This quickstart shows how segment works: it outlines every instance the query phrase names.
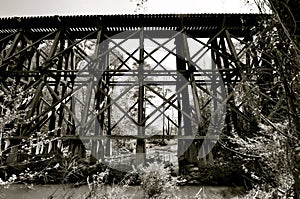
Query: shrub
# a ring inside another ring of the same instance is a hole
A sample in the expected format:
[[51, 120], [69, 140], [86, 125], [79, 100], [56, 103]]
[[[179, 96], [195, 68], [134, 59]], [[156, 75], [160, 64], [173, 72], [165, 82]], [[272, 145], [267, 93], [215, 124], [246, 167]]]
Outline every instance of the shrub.
[[169, 168], [166, 168], [164, 164], [160, 163], [154, 162], [145, 167], [140, 170], [141, 186], [144, 192], [145, 199], [146, 198], [176, 198], [176, 196], [174, 193], [177, 189], [176, 184], [176, 180], [175, 178], [171, 176], [171, 172]]
[[89, 186], [89, 192], [87, 196], [84, 198], [95, 199], [111, 199], [126, 198], [123, 193], [126, 191], [127, 185], [112, 185], [111, 187], [106, 185], [107, 179], [109, 175], [109, 169], [107, 169], [103, 172], [98, 172], [97, 174], [91, 175], [93, 176], [87, 178], [88, 188]]

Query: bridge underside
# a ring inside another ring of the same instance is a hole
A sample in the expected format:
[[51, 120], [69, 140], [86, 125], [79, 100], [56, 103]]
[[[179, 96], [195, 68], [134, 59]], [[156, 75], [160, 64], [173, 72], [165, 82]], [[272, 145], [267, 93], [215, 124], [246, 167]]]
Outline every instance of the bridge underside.
[[[128, 15], [60, 16], [38, 17], [0, 18], [1, 86], [3, 94], [12, 95], [12, 99], [3, 99], [5, 106], [14, 109], [16, 117], [4, 126], [3, 140], [10, 140], [11, 146], [20, 144], [22, 140], [42, 134], [56, 144], [44, 146], [49, 149], [43, 151], [35, 149], [37, 154], [58, 150], [62, 146], [58, 143], [68, 144], [71, 152], [82, 157], [86, 156], [84, 148], [90, 147], [91, 161], [101, 160], [121, 154], [115, 148], [116, 143], [133, 143], [135, 152], [135, 161], [138, 165], [146, 160], [146, 143], [150, 140], [178, 140], [178, 158], [187, 162], [204, 164], [212, 159], [211, 149], [221, 134], [239, 130], [238, 122], [239, 118], [251, 124], [251, 118], [239, 108], [234, 97], [240, 91], [239, 82], [245, 81], [256, 72], [254, 67], [260, 60], [254, 60], [248, 48], [253, 43], [253, 27], [257, 25], [261, 15], [249, 14], [199, 14], [179, 15]], [[13, 146], [5, 161], [17, 161]], [[1, 115], [8, 114], [7, 109], [2, 108]], [[203, 150], [199, 150], [202, 142], [206, 144]], [[1, 144], [3, 151], [6, 144]], [[81, 141], [86, 145], [81, 145]]]

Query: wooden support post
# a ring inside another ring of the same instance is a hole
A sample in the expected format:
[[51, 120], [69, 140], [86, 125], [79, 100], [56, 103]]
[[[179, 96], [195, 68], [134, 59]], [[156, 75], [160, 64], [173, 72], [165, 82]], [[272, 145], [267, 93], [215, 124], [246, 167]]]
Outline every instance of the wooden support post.
[[[112, 118], [111, 111], [111, 107], [110, 105], [107, 109], [107, 130], [106, 132], [110, 137], [111, 133], [111, 116]], [[107, 156], [111, 156], [112, 153], [111, 148], [111, 142], [110, 138], [106, 138], [106, 144], [105, 149], [106, 147], [105, 155]], [[110, 91], [109, 83], [111, 78], [109, 74], [110, 73], [106, 73], [106, 79], [107, 93], [111, 92]], [[111, 102], [111, 101], [109, 94], [106, 98], [107, 103], [105, 104], [110, 104]], [[106, 66], [110, 65], [109, 64], [109, 56], [107, 53], [106, 60]], [[108, 44], [107, 47], [108, 49]]]
[[[216, 50], [211, 50], [211, 54], [212, 60], [211, 64], [212, 74], [212, 81], [211, 90], [213, 97], [213, 102], [212, 106], [213, 108], [213, 112], [212, 114], [219, 108], [218, 105], [218, 101], [219, 97], [218, 96], [220, 91], [217, 90], [222, 88], [220, 83], [222, 76], [219, 76], [218, 73], [218, 69], [220, 69], [222, 68], [222, 64], [220, 54], [216, 52], [219, 52], [219, 47], [218, 43], [217, 38], [216, 39], [212, 41], [212, 47]], [[211, 115], [211, 122], [213, 125], [212, 127], [213, 129], [219, 119], [217, 114], [214, 115]], [[213, 155], [211, 150], [209, 154], [208, 152], [208, 162], [209, 164], [213, 164]], [[214, 128], [212, 131], [216, 131]], [[220, 79], [218, 80], [217, 78], [219, 77]]]
[[[189, 97], [188, 86], [185, 86], [179, 94], [178, 92], [178, 98], [177, 96], [178, 103], [178, 107], [181, 107], [181, 113], [178, 113], [178, 121], [181, 122], [181, 116], [183, 120], [183, 134], [183, 135], [188, 136], [193, 135], [191, 121], [188, 116], [189, 116], [190, 116], [191, 112], [190, 101]], [[176, 88], [177, 90], [182, 87], [185, 83], [189, 81], [188, 71], [186, 66], [186, 62], [182, 56], [184, 56], [184, 39], [182, 35], [178, 35], [175, 39], [176, 51], [177, 56], [176, 57], [176, 63], [177, 69], [181, 75], [180, 74], [177, 78], [177, 84]], [[184, 161], [191, 162], [192, 158], [189, 150], [190, 140], [184, 140], [184, 139], [178, 141], [178, 155], [183, 157], [178, 157], [179, 159], [179, 167], [183, 167]], [[181, 131], [182, 125], [180, 122], [179, 124], [179, 128], [178, 135], [180, 136], [182, 133]], [[183, 113], [187, 113], [185, 114], [181, 114]]]
[[[56, 132], [53, 131], [56, 131], [57, 119], [57, 110], [53, 110], [50, 118], [49, 129], [49, 136], [53, 136]], [[60, 95], [59, 90], [61, 78], [61, 73], [59, 73], [55, 75], [55, 82], [54, 91], [57, 96], [59, 96]], [[58, 34], [56, 39], [58, 40], [54, 42], [54, 45], [59, 45], [58, 44], [60, 41], [59, 50], [60, 51], [62, 51], [64, 48], [65, 43], [64, 40], [59, 37], [60, 34]], [[63, 58], [61, 55], [58, 59], [57, 68], [57, 70], [62, 70]], [[52, 104], [56, 103], [59, 99], [57, 99], [52, 93]], [[55, 54], [55, 51], [52, 51], [57, 48], [54, 46], [53, 47], [51, 50], [51, 54], [50, 52], [51, 57]], [[59, 118], [61, 117], [61, 121], [63, 116], [63, 110], [58, 117], [58, 120], [60, 120]], [[63, 95], [64, 95], [64, 93], [60, 93]], [[61, 107], [63, 106], [61, 105], [60, 105]], [[58, 128], [60, 127], [58, 126], [57, 126]], [[54, 54], [52, 54], [53, 52]]]
[[62, 30], [59, 30], [56, 34], [51, 48], [50, 51], [48, 58], [49, 59], [50, 59], [55, 55], [60, 39], [62, 32]]
[[[102, 52], [107, 52], [109, 48], [109, 46], [108, 42], [104, 42], [100, 44], [98, 44], [98, 47], [102, 47], [97, 50], [97, 56], [101, 55], [100, 62], [97, 67], [102, 73], [98, 83], [97, 99], [96, 100], [97, 102], [96, 109], [100, 110], [101, 112], [98, 117], [99, 124], [100, 124], [99, 128], [96, 132], [100, 133], [100, 136], [103, 137], [106, 135], [111, 135], [111, 106], [107, 106], [105, 105], [110, 104], [109, 88], [110, 74], [105, 70], [109, 69], [109, 53], [102, 54], [104, 53]], [[100, 146], [99, 147], [101, 153], [100, 156], [103, 160], [104, 159], [104, 155], [108, 157], [109, 156], [111, 155], [111, 141], [109, 137], [105, 137], [107, 138], [100, 140], [102, 143], [99, 142]], [[103, 104], [104, 103], [103, 107], [99, 107]], [[105, 124], [105, 119], [107, 123]]]
[[[196, 68], [192, 64], [190, 55], [189, 50], [188, 42], [186, 34], [184, 34], [183, 37], [184, 50], [184, 54], [188, 62], [188, 70], [189, 80], [192, 90], [192, 95], [195, 109], [196, 113], [197, 129], [197, 133], [200, 132], [204, 132], [200, 130], [201, 116], [200, 107], [200, 103], [199, 105], [200, 100], [198, 95], [197, 88], [194, 75], [194, 72], [196, 72]], [[193, 142], [189, 147], [188, 149], [191, 157], [190, 160], [190, 162], [198, 162], [198, 164], [199, 166], [206, 165], [206, 158], [202, 158], [198, 160], [196, 158], [197, 150], [200, 150], [196, 148], [196, 143], [194, 140]], [[201, 136], [205, 136], [203, 135], [201, 134]]]
[[[98, 161], [103, 161], [104, 159], [104, 148], [103, 144], [104, 140], [100, 139], [99, 141], [96, 140], [92, 140], [92, 152], [90, 158], [90, 163], [93, 164], [97, 162]], [[95, 131], [94, 135], [103, 137], [104, 119], [104, 112], [102, 112], [98, 117], [98, 121], [99, 122], [95, 121]], [[102, 28], [100, 25], [97, 35], [96, 45], [95, 52], [95, 56], [98, 57], [100, 53], [103, 49], [100, 48], [103, 35]], [[99, 62], [93, 63], [95, 64], [94, 69], [103, 69], [103, 61], [104, 60], [100, 59], [100, 64]], [[102, 102], [103, 98], [102, 96], [98, 97], [97, 95], [96, 101], [99, 106]], [[100, 78], [97, 86], [99, 87], [103, 86], [102, 82], [103, 76], [103, 74]], [[89, 74], [94, 78], [94, 74], [93, 74]], [[96, 109], [100, 107], [95, 107]], [[91, 71], [93, 72], [93, 70], [89, 70]], [[93, 79], [92, 82], [94, 81]]]
[[[41, 98], [43, 87], [44, 89], [45, 83], [44, 84], [43, 80], [41, 80], [37, 82], [39, 83], [37, 89], [35, 90], [35, 94], [33, 99], [30, 105], [28, 106], [30, 107], [29, 110], [26, 115], [26, 119], [29, 119], [33, 117], [34, 115], [35, 110], [39, 109], [38, 104], [39, 106], [40, 100], [40, 96]], [[29, 123], [28, 126], [24, 127], [23, 128], [21, 135], [28, 135], [31, 133], [27, 131], [31, 128], [31, 125]], [[40, 78], [43, 79], [43, 78], [44, 77]]]
[[[144, 85], [144, 32], [143, 27], [141, 27], [139, 43], [140, 49], [138, 74], [139, 81], [138, 96], [138, 126], [137, 128], [138, 132], [138, 136], [142, 137], [145, 136], [145, 121], [144, 98], [144, 94], [145, 90]], [[137, 139], [136, 150], [136, 165], [144, 165], [146, 157], [146, 153], [145, 140], [143, 139]]]
[[[57, 135], [60, 136], [61, 136], [63, 124], [64, 118], [66, 117], [64, 113], [64, 106], [62, 103], [60, 107], [59, 106], [59, 110], [58, 113], [59, 111], [58, 127], [60, 127], [57, 131]], [[70, 61], [69, 63], [70, 52], [66, 52], [66, 54], [64, 56], [65, 60], [64, 65], [64, 70], [68, 70], [69, 69], [69, 65]], [[67, 85], [68, 84], [64, 83], [62, 84], [61, 85], [61, 92], [63, 96], [67, 91]], [[67, 76], [64, 76], [63, 79], [64, 82], [67, 82], [68, 80]], [[69, 43], [68, 44], [69, 46]]]
[[[239, 58], [234, 45], [231, 39], [230, 33], [226, 29], [225, 34], [226, 40], [230, 51], [234, 58], [234, 59], [236, 66], [239, 70], [240, 71], [243, 69], [240, 62]], [[231, 115], [231, 119], [234, 127], [238, 134], [241, 135], [242, 131], [240, 127], [241, 125], [239, 124], [238, 117], [236, 112], [232, 110], [234, 106], [235, 109], [234, 98], [233, 94], [229, 101], [229, 103], [231, 107], [227, 108], [230, 110]], [[229, 96], [233, 90], [233, 86], [231, 81], [231, 77], [227, 77], [226, 82], [227, 80], [227, 90]], [[224, 65], [227, 67], [229, 67], [229, 65]]]
[[[232, 122], [235, 122], [231, 120], [231, 116], [232, 118], [236, 117], [232, 114], [234, 114], [229, 107], [230, 106], [227, 106], [227, 110], [225, 119], [226, 125], [226, 132], [229, 133], [232, 131]], [[226, 71], [226, 75], [224, 79], [224, 82], [225, 80], [227, 85], [227, 89], [228, 95], [233, 91], [233, 89], [231, 83], [232, 74], [231, 76], [230, 71]], [[220, 48], [223, 53], [225, 53], [227, 49], [226, 50], [225, 39], [224, 37], [220, 37]], [[224, 68], [229, 69], [230, 65], [229, 64], [228, 59], [224, 58], [226, 59], [223, 59]], [[234, 98], [229, 99], [232, 101], [233, 99]], [[219, 67], [220, 69], [220, 66]]]

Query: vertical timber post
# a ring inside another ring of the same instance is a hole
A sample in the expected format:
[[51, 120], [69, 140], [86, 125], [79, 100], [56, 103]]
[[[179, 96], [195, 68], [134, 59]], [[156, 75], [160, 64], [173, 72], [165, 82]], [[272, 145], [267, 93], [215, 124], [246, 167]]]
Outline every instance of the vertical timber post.
[[[201, 114], [199, 102], [199, 98], [197, 90], [196, 82], [195, 81], [194, 72], [196, 72], [196, 68], [192, 63], [189, 50], [188, 39], [186, 34], [183, 34], [184, 57], [186, 58], [188, 68], [187, 69], [188, 72], [187, 77], [189, 80], [192, 91], [191, 90], [192, 93], [193, 101], [195, 109], [197, 126], [197, 132], [192, 132], [192, 128], [191, 131], [191, 136], [192, 134], [200, 132], [200, 122]], [[198, 162], [198, 165], [206, 165], [206, 159], [204, 158], [199, 159], [201, 160], [196, 159], [197, 155], [196, 141], [192, 141], [192, 142], [186, 151], [190, 151], [188, 153], [188, 158], [189, 162], [193, 163]]]
[[[109, 92], [110, 94], [110, 89], [109, 85], [110, 79], [110, 75], [109, 71], [104, 72], [106, 73], [103, 72], [103, 76], [105, 77], [106, 91], [107, 94], [106, 99], [106, 104], [110, 104], [111, 102]], [[111, 134], [111, 106], [108, 106], [107, 111], [107, 116], [106, 114], [107, 120], [107, 124], [106, 135], [110, 136]], [[105, 142], [105, 156], [110, 156], [112, 151], [111, 150], [111, 141], [109, 137], [106, 137]], [[104, 71], [106, 67], [109, 67], [109, 53], [107, 53], [104, 58], [103, 63], [101, 69], [102, 70]], [[107, 52], [109, 47], [109, 46], [108, 42], [104, 42], [106, 43], [102, 46], [104, 47], [103, 52]], [[105, 117], [103, 112], [103, 115], [100, 117]]]
[[[143, 81], [144, 75], [144, 31], [143, 27], [141, 27], [139, 44], [140, 46], [139, 64], [138, 73], [139, 82], [138, 99], [138, 136], [140, 137], [144, 137], [145, 135], [145, 123], [144, 118], [145, 120], [144, 101], [144, 79]], [[137, 139], [136, 150], [136, 165], [143, 165], [145, 161], [146, 155], [145, 140], [143, 139]]]
[[[178, 116], [179, 116], [178, 120], [180, 123], [179, 122], [179, 127], [178, 136], [182, 136], [179, 134], [182, 134], [181, 129], [181, 116], [183, 119], [183, 136], [193, 136], [191, 120], [188, 118], [186, 114], [187, 114], [190, 115], [191, 111], [188, 87], [187, 85], [184, 85], [189, 79], [188, 75], [188, 71], [186, 69], [186, 63], [184, 55], [184, 39], [182, 35], [180, 35], [176, 37], [175, 36], [176, 55], [177, 53], [176, 59], [176, 63], [177, 71], [182, 75], [178, 75], [177, 82], [176, 90], [178, 90], [182, 89], [178, 94], [179, 96], [177, 98], [180, 109]], [[183, 167], [185, 160], [189, 163], [191, 162], [190, 151], [188, 146], [189, 144], [189, 140], [185, 139], [181, 139], [183, 140], [178, 140], [178, 155], [180, 155], [183, 157], [178, 157], [179, 159], [179, 168], [181, 169]], [[182, 88], [184, 86], [183, 90]]]
[[[94, 136], [96, 137], [100, 136], [102, 138], [100, 139], [92, 140], [92, 152], [90, 158], [90, 164], [93, 164], [97, 162], [97, 160], [103, 160], [104, 158], [104, 151], [102, 142], [103, 134], [103, 129], [104, 119], [103, 114], [101, 114], [98, 122], [95, 119], [95, 131]], [[95, 56], [98, 58], [99, 55], [101, 50], [103, 50], [104, 49], [100, 49], [100, 43], [102, 38], [102, 34], [103, 34], [101, 25], [99, 24], [97, 36], [95, 52]], [[103, 61], [104, 60], [100, 59], [100, 63], [94, 63], [95, 65], [95, 70], [97, 70], [100, 68], [101, 71], [104, 66]], [[102, 76], [99, 80], [97, 87], [98, 90], [98, 86], [102, 86], [102, 79], [103, 77]], [[100, 102], [96, 102], [101, 104], [101, 96], [94, 100], [100, 100]]]
[[[226, 133], [228, 133], [229, 134], [232, 130], [232, 124], [237, 121], [236, 115], [228, 106], [226, 112], [225, 123], [226, 121]], [[232, 85], [231, 84], [231, 80], [232, 76], [229, 70], [230, 69], [230, 65], [228, 59], [223, 58], [223, 60], [224, 68], [227, 69], [225, 73], [226, 74], [225, 79], [227, 86], [227, 90], [229, 96], [233, 91]], [[223, 35], [220, 39], [220, 48], [222, 53], [225, 54], [226, 54], [226, 48], [225, 39]], [[229, 101], [234, 102], [233, 98], [230, 98]], [[231, 119], [232, 116], [232, 121]], [[215, 48], [217, 48], [216, 46]]]

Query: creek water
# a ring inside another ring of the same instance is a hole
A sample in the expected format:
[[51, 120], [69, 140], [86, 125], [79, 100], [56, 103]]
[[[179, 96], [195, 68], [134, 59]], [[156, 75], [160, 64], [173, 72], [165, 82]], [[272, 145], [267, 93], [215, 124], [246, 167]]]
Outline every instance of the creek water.
[[[73, 199], [78, 199], [87, 198], [90, 191], [87, 185], [76, 187], [69, 185], [35, 185], [31, 186], [25, 185], [17, 185], [11, 185], [6, 188], [2, 188], [0, 192], [0, 198], [11, 199], [57, 199], [66, 199], [64, 198]], [[233, 199], [239, 198], [239, 196], [243, 194], [242, 188], [238, 187], [226, 187], [198, 186], [181, 186], [176, 192], [176, 196], [179, 198], [207, 198], [212, 199], [216, 198], [220, 199], [224, 198]], [[144, 194], [140, 186], [131, 186], [124, 188], [126, 190], [123, 193], [124, 198], [128, 198], [137, 199], [144, 198], [143, 195]], [[123, 188], [119, 187], [105, 186], [98, 190], [100, 192], [114, 193]]]

